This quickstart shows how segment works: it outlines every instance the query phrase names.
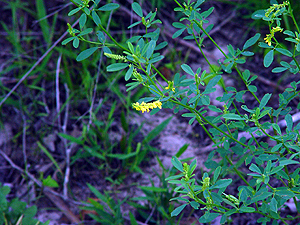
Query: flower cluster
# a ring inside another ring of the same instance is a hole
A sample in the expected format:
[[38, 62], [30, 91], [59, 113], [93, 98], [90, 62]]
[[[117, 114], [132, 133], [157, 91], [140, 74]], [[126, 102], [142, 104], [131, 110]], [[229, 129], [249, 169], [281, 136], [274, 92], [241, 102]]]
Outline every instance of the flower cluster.
[[281, 32], [284, 30], [278, 26], [277, 27], [273, 27], [269, 35], [268, 33], [264, 39], [266, 43], [270, 46], [271, 46], [271, 40], [274, 36], [275, 33], [279, 31]]
[[127, 60], [125, 56], [118, 55], [114, 54], [104, 53], [105, 56], [109, 58], [111, 58], [117, 60], [124, 60], [122, 61], [127, 62]]
[[[141, 83], [143, 82], [143, 79], [141, 75], [137, 70], [135, 67], [133, 70], [133, 73], [132, 73], [136, 80]], [[132, 66], [131, 64], [130, 67]]]
[[155, 101], [151, 103], [147, 103], [143, 102], [140, 104], [137, 102], [132, 104], [133, 108], [137, 110], [138, 111], [142, 111], [142, 113], [147, 112], [145, 111], [149, 112], [151, 108], [152, 109], [157, 108], [161, 109], [162, 103], [158, 100], [156, 101]]
[[173, 81], [168, 81], [168, 86], [164, 88], [167, 90], [173, 90], [171, 91], [175, 92], [174, 83]]
[[284, 8], [284, 7], [289, 5], [289, 3], [290, 2], [286, 1], [281, 4], [274, 4], [266, 11], [265, 16], [271, 19], [276, 17], [277, 15], [280, 11], [280, 9]]

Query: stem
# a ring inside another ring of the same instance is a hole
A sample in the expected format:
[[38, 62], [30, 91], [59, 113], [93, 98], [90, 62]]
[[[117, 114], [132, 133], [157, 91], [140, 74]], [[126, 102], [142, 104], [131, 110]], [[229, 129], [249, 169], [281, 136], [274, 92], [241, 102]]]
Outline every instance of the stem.
[[295, 25], [298, 32], [299, 34], [300, 32], [300, 31], [297, 23], [294, 17], [293, 12], [291, 5], [291, 3], [289, 0], [289, 10], [288, 10], [293, 21], [294, 25]]
[[231, 166], [233, 166], [233, 168], [237, 175], [250, 187], [254, 190], [255, 190], [249, 183], [242, 175], [237, 169], [233, 163], [229, 158], [230, 157], [226, 156], [225, 157]]
[[212, 123], [207, 120], [203, 115], [193, 108], [192, 108], [189, 106], [182, 104], [181, 102], [170, 99], [168, 100], [176, 104], [180, 105], [184, 107], [190, 111], [198, 115], [199, 115], [200, 118], [208, 124], [210, 125], [217, 130], [234, 141], [239, 144], [247, 148], [248, 150], [249, 148], [249, 146], [243, 143], [236, 139], [232, 136], [228, 134]]

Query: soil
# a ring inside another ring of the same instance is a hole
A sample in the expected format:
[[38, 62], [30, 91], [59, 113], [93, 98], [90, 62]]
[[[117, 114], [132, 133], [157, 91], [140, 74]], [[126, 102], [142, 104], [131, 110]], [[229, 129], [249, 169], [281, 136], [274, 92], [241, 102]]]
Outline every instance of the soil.
[[[88, 213], [80, 209], [89, 198], [94, 197], [86, 183], [91, 184], [102, 193], [109, 192], [115, 200], [121, 200], [145, 195], [137, 186], [152, 186], [158, 187], [162, 184], [156, 173], [162, 174], [163, 170], [157, 160], [157, 156], [166, 169], [171, 167], [171, 159], [185, 143], [189, 145], [181, 158], [192, 158], [197, 159], [196, 177], [200, 179], [205, 171], [209, 171], [205, 166], [208, 155], [213, 148], [210, 140], [201, 127], [196, 124], [189, 125], [187, 119], [181, 116], [182, 112], [175, 115], [168, 109], [161, 110], [155, 115], [132, 112], [128, 118], [129, 126], [136, 129], [142, 125], [142, 129], [134, 139], [136, 143], [142, 141], [147, 135], [152, 130], [168, 118], [173, 117], [164, 130], [153, 140], [149, 144], [155, 151], [149, 151], [146, 157], [146, 161], [141, 164], [142, 173], [130, 173], [126, 169], [113, 175], [114, 182], [105, 179], [106, 173], [100, 169], [97, 160], [80, 158], [70, 168], [68, 198], [64, 199], [62, 186], [63, 178], [46, 154], [39, 150], [39, 143], [43, 145], [59, 163], [60, 168], [65, 169], [65, 143], [58, 133], [62, 130], [53, 122], [57, 118], [55, 102], [55, 84], [54, 80], [49, 79], [44, 87], [49, 110], [48, 117], [38, 117], [33, 114], [44, 112], [44, 107], [36, 109], [28, 101], [28, 109], [32, 115], [27, 119], [22, 110], [11, 104], [5, 104], [2, 108], [2, 119], [3, 125], [0, 134], [0, 142], [1, 150], [19, 167], [24, 170], [26, 164], [29, 171], [37, 180], [42, 173], [44, 178], [50, 175], [61, 184], [60, 188], [56, 188], [43, 192], [40, 187], [9, 164], [7, 160], [0, 156], [0, 182], [11, 187], [13, 191], [8, 195], [9, 199], [17, 197], [32, 204], [37, 204], [39, 211], [37, 217], [41, 222], [51, 219], [50, 225], [67, 224], [75, 224], [72, 215], [77, 216]], [[212, 36], [220, 43], [223, 50], [227, 53], [227, 45], [231, 44], [236, 48], [241, 48], [246, 40], [257, 32], [254, 27], [248, 27], [250, 19], [243, 19], [241, 14], [246, 12], [235, 10], [234, 6], [214, 1], [210, 1], [204, 5], [204, 9], [214, 6], [215, 10], [208, 19], [215, 24]], [[187, 45], [183, 39], [172, 40], [167, 34], [174, 33], [174, 29], [170, 25], [176, 18], [175, 13], [168, 10], [173, 4], [167, 6], [158, 11], [158, 16], [163, 22], [163, 36], [171, 42], [170, 47], [166, 50], [167, 56], [165, 62], [169, 64], [171, 56], [180, 61], [188, 54], [188, 64], [195, 70], [200, 67], [204, 70], [209, 70], [204, 58], [191, 46]], [[280, 74], [275, 75], [270, 72], [273, 67], [267, 69], [263, 67], [262, 56], [260, 52], [247, 61], [247, 66], [242, 69], [248, 69], [260, 77], [254, 82], [258, 89], [257, 97], [262, 98], [265, 93], [273, 93], [272, 104], [276, 105], [278, 101], [278, 95], [281, 89], [285, 89], [291, 81], [296, 80], [296, 76], [292, 75], [282, 78]], [[88, 123], [86, 119], [78, 120], [73, 117], [83, 116], [89, 109], [89, 104], [86, 99], [71, 106], [66, 132], [70, 135], [76, 137], [81, 137], [83, 124]], [[7, 66], [12, 64], [9, 60], [10, 52], [13, 52], [13, 47], [7, 39], [1, 38], [1, 47], [0, 70], [2, 74], [1, 81], [4, 86], [11, 89], [16, 83], [14, 73], [19, 71], [12, 70], [8, 73], [4, 73]], [[121, 116], [122, 107], [118, 105], [112, 128], [108, 131], [111, 142], [119, 143], [124, 135], [121, 123]], [[254, 225], [259, 217], [248, 214], [239, 214], [232, 216], [232, 224]], [[222, 56], [216, 48], [208, 40], [204, 40], [205, 49], [210, 61], [216, 63]], [[230, 75], [224, 74], [225, 84], [243, 88], [241, 83], [234, 72]], [[21, 85], [17, 90], [18, 95], [35, 96], [38, 92], [30, 89], [25, 85]], [[116, 15], [116, 19], [119, 23], [122, 18], [130, 18], [125, 9], [130, 9], [127, 1]], [[112, 100], [104, 103], [101, 113], [96, 115], [100, 121], [110, 112]], [[230, 176], [235, 182], [228, 189], [228, 193], [236, 194], [238, 186], [244, 184], [234, 176]], [[2, 21], [9, 24], [12, 18], [10, 11], [1, 9], [6, 15], [0, 13]], [[131, 204], [124, 204], [122, 211], [126, 214], [130, 211], [136, 215], [139, 214]], [[257, 106], [254, 98], [246, 94], [245, 100], [249, 108]], [[66, 3], [56, 0], [48, 8], [48, 14], [58, 7]], [[194, 213], [190, 221], [184, 220], [183, 224], [190, 224], [202, 215], [200, 211]], [[58, 54], [55, 52], [56, 59], [50, 61], [47, 69], [54, 71]], [[71, 156], [75, 155], [80, 149], [80, 145], [72, 144]], [[66, 12], [62, 10], [64, 17], [59, 17], [59, 26], [67, 22]], [[27, 26], [23, 29], [29, 29], [34, 22], [32, 17], [28, 16]], [[127, 27], [131, 21], [124, 19], [122, 27]], [[84, 224], [94, 224], [87, 215]], [[116, 33], [120, 31], [120, 27], [113, 26], [111, 30]], [[66, 101], [66, 93], [61, 93], [61, 102]], [[174, 73], [169, 69], [162, 67], [167, 75]], [[118, 160], [111, 166], [116, 169], [120, 167]], [[120, 81], [120, 90], [124, 93], [124, 82]], [[58, 28], [57, 33], [61, 33], [68, 28], [64, 25], [64, 29]], [[3, 36], [8, 37], [6, 32], [2, 27], [0, 31]], [[32, 83], [35, 73], [25, 81]], [[218, 88], [216, 95], [222, 95], [222, 89]], [[286, 214], [293, 213], [292, 209], [286, 208]], [[149, 3], [145, 3], [145, 10], [150, 9]], [[219, 217], [211, 223], [219, 224]], [[114, 94], [109, 93], [110, 97], [118, 99]], [[266, 80], [272, 81], [271, 85], [266, 85]], [[223, 107], [216, 100], [213, 104]], [[52, 196], [51, 190], [60, 195]], [[291, 107], [296, 109], [296, 103], [292, 103]], [[146, 201], [139, 201], [140, 204], [146, 205]], [[35, 26], [36, 33], [41, 31]], [[37, 138], [43, 133], [43, 139]], [[100, 93], [101, 98], [107, 93]], [[181, 71], [178, 65], [176, 70]], [[66, 209], [64, 214], [61, 209]], [[60, 36], [56, 34], [54, 39]], [[175, 48], [175, 56], [172, 55]], [[125, 178], [121, 179], [125, 172]], [[44, 86], [43, 81], [39, 83]]]

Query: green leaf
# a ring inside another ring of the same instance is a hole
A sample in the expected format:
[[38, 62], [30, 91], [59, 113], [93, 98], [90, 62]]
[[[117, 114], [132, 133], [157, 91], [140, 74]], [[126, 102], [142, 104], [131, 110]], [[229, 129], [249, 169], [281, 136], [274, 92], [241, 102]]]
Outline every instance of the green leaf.
[[163, 59], [165, 57], [162, 55], [159, 56], [154, 58], [148, 61], [149, 64], [152, 64], [157, 62]]
[[274, 50], [271, 50], [265, 55], [263, 63], [266, 68], [270, 66], [273, 61], [274, 57]]
[[239, 210], [241, 211], [239, 212], [247, 213], [251, 213], [255, 211], [255, 208], [251, 207], [247, 207], [243, 205]]
[[74, 48], [78, 48], [79, 46], [79, 41], [78, 37], [75, 37], [73, 41], [73, 46]]
[[69, 141], [77, 144], [82, 145], [84, 142], [81, 137], [79, 138], [73, 137], [73, 136], [62, 133], [59, 133], [57, 134], [63, 138], [67, 139]]
[[296, 46], [296, 49], [299, 53], [300, 51], [300, 44], [299, 42]]
[[199, 209], [200, 204], [194, 201], [191, 201], [190, 204], [193, 208], [197, 210], [198, 209]]
[[81, 32], [80, 31], [80, 35], [79, 33], [78, 36], [82, 36], [92, 32], [94, 30], [92, 28], [88, 28], [86, 29]]
[[259, 40], [260, 36], [260, 34], [258, 33], [256, 34], [252, 37], [246, 41], [243, 47], [243, 51], [244, 50], [253, 45]]
[[222, 77], [221, 75], [216, 75], [218, 76], [213, 77], [208, 83], [206, 87], [206, 89], [208, 89], [212, 88], [219, 82]]
[[97, 198], [103, 202], [107, 202], [106, 197], [99, 192], [96, 188], [91, 185], [92, 184], [87, 183], [87, 185], [89, 188]]
[[292, 57], [293, 55], [289, 50], [281, 48], [276, 48], [275, 50], [279, 52], [284, 55], [289, 56], [287, 57]]
[[279, 73], [287, 70], [289, 68], [283, 67], [277, 67], [271, 70], [273, 71], [271, 72], [275, 73]]
[[289, 159], [284, 159], [286, 160], [282, 160], [279, 162], [279, 166], [283, 166], [293, 164], [300, 164], [298, 161], [293, 160]]
[[256, 11], [251, 15], [252, 20], [253, 19], [262, 19], [265, 15], [265, 10], [261, 9]]
[[90, 11], [87, 7], [83, 7], [83, 10], [86, 15], [90, 15]]
[[283, 33], [289, 36], [294, 37], [295, 37], [295, 34], [291, 31], [287, 30], [286, 29]]
[[92, 16], [93, 20], [97, 26], [101, 25], [101, 20], [98, 15], [96, 11], [93, 10], [92, 12]]
[[176, 28], [181, 29], [186, 28], [186, 25], [178, 22], [175, 22], [171, 24]]
[[119, 71], [124, 69], [128, 67], [129, 65], [126, 63], [116, 63], [112, 64], [107, 67], [107, 71], [110, 72]]
[[244, 51], [240, 53], [244, 56], [252, 56], [255, 54], [252, 52], [248, 51]]
[[207, 106], [208, 105], [210, 104], [210, 100], [208, 95], [202, 95], [201, 98], [202, 103]]
[[171, 212], [171, 216], [174, 217], [172, 216], [177, 216], [180, 212], [181, 214], [181, 212], [187, 205], [188, 204], [184, 204], [176, 208]]
[[87, 58], [93, 54], [98, 48], [99, 47], [93, 47], [88, 49], [87, 49], [83, 51], [78, 55], [76, 59], [77, 61], [81, 61]]
[[59, 186], [57, 182], [53, 179], [52, 179], [50, 175], [49, 174], [47, 178], [42, 180], [42, 181], [43, 186], [54, 188], [58, 188]]
[[76, 37], [70, 37], [66, 39], [62, 42], [62, 45], [65, 45], [74, 39]]
[[248, 87], [249, 91], [254, 93], [257, 92], [257, 87], [253, 85], [249, 85]]
[[214, 105], [210, 105], [208, 106], [209, 110], [216, 112], [218, 112], [222, 113], [222, 110]]
[[130, 224], [133, 225], [138, 225], [137, 221], [136, 221], [135, 217], [130, 210], [129, 212]]
[[175, 32], [172, 37], [174, 39], [178, 37], [184, 32], [185, 28], [181, 29]]
[[105, 39], [105, 37], [102, 31], [97, 31], [96, 34], [98, 38], [98, 40], [102, 43], [104, 43]]
[[264, 42], [259, 42], [258, 46], [262, 48], [269, 48], [269, 49], [274, 47], [272, 46], [270, 46]]
[[[143, 21], [138, 21], [134, 23], [129, 26], [128, 25], [128, 29], [129, 29], [141, 23]], [[127, 40], [133, 42], [135, 42], [131, 39]]]
[[211, 189], [217, 189], [226, 188], [232, 181], [232, 179], [220, 179], [222, 180], [218, 180], [214, 185], [209, 188]]
[[135, 2], [133, 3], [132, 4], [132, 8], [133, 10], [138, 16], [143, 17], [143, 14], [141, 6], [136, 2]]
[[251, 197], [251, 203], [252, 203], [264, 200], [264, 199], [268, 198], [268, 197], [273, 195], [273, 193], [269, 192], [268, 192], [267, 188], [261, 188], [253, 197], [252, 199]]
[[208, 223], [215, 219], [216, 218], [221, 214], [217, 213], [212, 213], [208, 212], [206, 213], [201, 217], [199, 218], [199, 222], [202, 223]]
[[268, 94], [265, 94], [260, 103], [259, 108], [261, 110], [265, 107], [272, 95], [273, 94], [266, 93]]
[[172, 116], [168, 118], [161, 123], [148, 133], [148, 135], [144, 138], [143, 143], [143, 144], [148, 143], [152, 140], [158, 135], [160, 134], [163, 129], [167, 126], [173, 117]]
[[258, 166], [254, 164], [251, 164], [249, 168], [250, 170], [259, 174], [261, 174], [262, 173]]
[[165, 192], [167, 192], [167, 188], [154, 187], [148, 186], [139, 186], [140, 189], [145, 191], [156, 192], [160, 193]]
[[294, 197], [295, 195], [292, 191], [286, 190], [278, 190], [276, 193], [276, 195], [280, 196], [282, 198], [288, 200], [286, 199], [290, 199]]
[[278, 124], [274, 124], [273, 122], [272, 126], [274, 130], [275, 129], [277, 133], [281, 135], [281, 130]]
[[245, 119], [238, 115], [233, 113], [228, 113], [226, 115], [225, 113], [222, 117], [225, 119], [236, 120], [245, 120]]
[[190, 66], [186, 64], [182, 64], [181, 67], [186, 73], [190, 75], [195, 76], [194, 72], [193, 71]]
[[125, 80], [128, 81], [130, 79], [133, 72], [134, 67], [132, 65], [126, 73], [125, 76]]
[[185, 175], [182, 174], [177, 175], [171, 176], [165, 179], [166, 181], [171, 180], [175, 180], [182, 177], [183, 176]]
[[288, 113], [285, 117], [285, 119], [287, 126], [287, 130], [288, 132], [292, 131], [293, 124], [293, 120], [291, 115], [289, 114]]
[[68, 16], [71, 16], [75, 14], [81, 10], [81, 8], [76, 8], [72, 10], [68, 13]]
[[156, 46], [156, 41], [152, 40], [149, 42], [149, 46], [147, 50], [146, 56], [148, 59], [152, 56]]
[[57, 162], [49, 151], [42, 145], [40, 141], [37, 142], [37, 143], [39, 147], [47, 156], [52, 162], [60, 173], [63, 174], [63, 173], [60, 167]]
[[272, 169], [269, 174], [270, 175], [275, 174], [280, 171], [285, 167], [281, 166], [277, 166], [279, 167], [272, 168]]
[[103, 11], [111, 11], [115, 9], [119, 8], [119, 4], [115, 3], [109, 3], [99, 8], [98, 9], [98, 10]]
[[168, 42], [165, 41], [161, 43], [156, 46], [155, 49], [157, 51], [161, 49], [162, 49], [168, 45]]
[[189, 145], [190, 144], [185, 143], [178, 151], [175, 155], [176, 157], [180, 157], [187, 149]]
[[80, 17], [79, 20], [80, 29], [82, 29], [84, 26], [87, 20], [87, 16], [84, 12]]
[[217, 180], [222, 169], [222, 167], [220, 166], [218, 166], [215, 171], [213, 177], [213, 182], [215, 183]]
[[107, 157], [116, 158], [122, 160], [124, 160], [132, 157], [138, 154], [138, 152], [130, 152], [132, 153], [122, 154], [111, 154], [113, 153], [107, 154]]
[[173, 156], [171, 160], [172, 163], [174, 167], [180, 171], [181, 172], [183, 172], [183, 168], [182, 164], [178, 159], [177, 157]]
[[270, 205], [270, 210], [276, 213], [277, 213], [278, 210], [276, 198], [275, 200], [274, 196], [271, 200]]

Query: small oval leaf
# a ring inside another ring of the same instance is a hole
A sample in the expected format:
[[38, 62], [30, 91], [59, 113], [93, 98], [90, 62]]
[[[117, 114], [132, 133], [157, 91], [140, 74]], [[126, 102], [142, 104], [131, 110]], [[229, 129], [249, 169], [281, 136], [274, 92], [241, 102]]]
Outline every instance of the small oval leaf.
[[76, 59], [77, 61], [81, 61], [87, 58], [93, 54], [98, 48], [99, 47], [93, 47], [88, 49], [87, 49], [83, 51], [78, 55]]

